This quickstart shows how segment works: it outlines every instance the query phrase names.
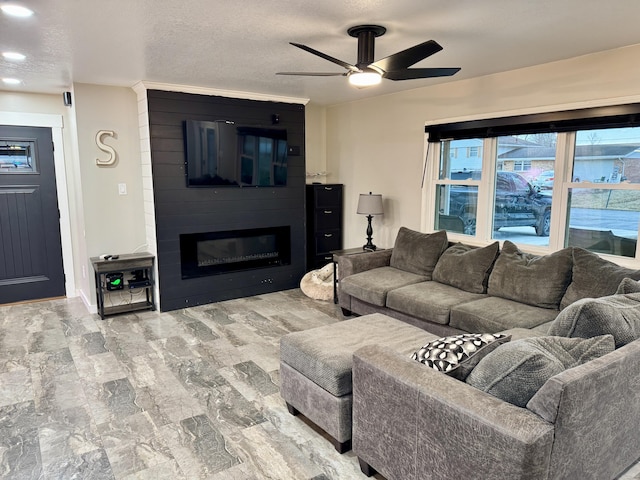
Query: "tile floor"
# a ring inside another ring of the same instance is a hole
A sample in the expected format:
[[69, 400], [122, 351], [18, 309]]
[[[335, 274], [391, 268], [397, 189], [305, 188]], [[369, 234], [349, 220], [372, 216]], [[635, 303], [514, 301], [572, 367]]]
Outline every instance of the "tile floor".
[[[221, 479], [327, 480], [364, 479], [353, 453], [341, 455], [303, 417], [291, 417], [278, 393], [279, 337], [289, 332], [330, 324], [343, 318], [339, 309], [331, 303], [310, 300], [297, 289], [163, 313], [145, 312], [102, 319], [87, 312], [79, 298], [0, 307], [0, 478], [13, 479]], [[620, 478], [625, 480], [640, 479], [640, 465], [635, 465]]]

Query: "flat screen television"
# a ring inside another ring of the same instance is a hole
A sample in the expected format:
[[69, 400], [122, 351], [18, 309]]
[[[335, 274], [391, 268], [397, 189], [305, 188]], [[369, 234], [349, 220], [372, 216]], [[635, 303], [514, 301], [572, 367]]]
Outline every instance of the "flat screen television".
[[273, 187], [287, 185], [287, 130], [280, 128], [269, 128], [260, 126], [240, 125], [226, 121], [205, 121], [185, 120], [186, 180], [188, 187]]

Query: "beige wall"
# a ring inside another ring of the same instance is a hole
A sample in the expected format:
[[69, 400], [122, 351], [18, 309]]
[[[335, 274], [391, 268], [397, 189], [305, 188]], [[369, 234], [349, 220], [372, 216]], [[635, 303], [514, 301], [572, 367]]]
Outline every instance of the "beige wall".
[[[326, 109], [322, 106], [312, 103], [308, 103], [305, 107], [305, 153], [306, 169], [307, 175], [311, 173], [327, 172], [326, 155]], [[326, 176], [307, 176], [307, 183], [317, 182], [326, 183]]]
[[[86, 256], [82, 261], [87, 262], [89, 257], [105, 254], [116, 254], [144, 251], [146, 246], [144, 220], [137, 101], [136, 94], [129, 88], [79, 84], [74, 84], [74, 106], [77, 124], [77, 141], [85, 224]], [[96, 166], [96, 159], [107, 160], [109, 155], [97, 147], [96, 135], [99, 130], [110, 130], [115, 132], [115, 137], [103, 136], [103, 141], [117, 151], [117, 162], [112, 166]], [[119, 195], [118, 187], [120, 183], [126, 184], [127, 195]], [[90, 303], [95, 304], [94, 294]], [[92, 272], [90, 262], [87, 267]]]
[[385, 202], [385, 216], [374, 218], [374, 244], [384, 247], [392, 246], [399, 226], [420, 229], [422, 212], [421, 185], [424, 150], [424, 123], [453, 118], [488, 117], [558, 110], [590, 104], [622, 103], [621, 100], [640, 101], [640, 45], [533, 67], [467, 80], [416, 89], [396, 94], [328, 107], [326, 115], [327, 145], [326, 150], [328, 181], [345, 184], [345, 248], [364, 244], [367, 219], [355, 214], [358, 194], [370, 191], [382, 194]]

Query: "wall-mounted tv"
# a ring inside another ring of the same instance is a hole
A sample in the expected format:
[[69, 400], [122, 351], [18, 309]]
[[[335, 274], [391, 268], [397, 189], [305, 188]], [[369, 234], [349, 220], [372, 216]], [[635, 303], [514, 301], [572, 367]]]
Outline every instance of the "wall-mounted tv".
[[185, 124], [186, 178], [188, 187], [264, 187], [287, 186], [287, 129], [235, 124], [228, 121], [206, 121], [186, 120]]

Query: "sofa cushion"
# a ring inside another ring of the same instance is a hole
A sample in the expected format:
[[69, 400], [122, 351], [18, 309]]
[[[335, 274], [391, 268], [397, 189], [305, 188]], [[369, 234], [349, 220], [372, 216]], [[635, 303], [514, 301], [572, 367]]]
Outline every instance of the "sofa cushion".
[[614, 341], [611, 334], [587, 339], [556, 337], [541, 337], [518, 340], [504, 344], [483, 358], [467, 377], [466, 382], [479, 389], [520, 407], [526, 407], [527, 403], [549, 378], [563, 371], [614, 351]]
[[433, 281], [427, 281], [409, 285], [389, 291], [385, 305], [389, 308], [423, 320], [444, 325], [449, 324], [451, 308], [460, 304], [486, 297], [486, 294], [479, 294], [467, 292], [454, 287]]
[[615, 293], [619, 294], [640, 293], [640, 282], [629, 278], [624, 278], [619, 285]]
[[509, 341], [510, 337], [499, 334], [477, 334], [462, 334], [453, 336], [443, 337], [428, 343], [412, 354], [411, 358], [433, 369], [447, 374], [460, 380], [464, 380], [482, 358], [503, 343]]
[[549, 335], [587, 338], [611, 333], [615, 340], [616, 348], [640, 338], [640, 293], [632, 293], [630, 294], [621, 294], [598, 298], [586, 298], [576, 301], [560, 312], [548, 331]]
[[615, 293], [619, 285], [624, 278], [629, 278], [640, 281], [640, 270], [634, 270], [622, 267], [600, 257], [596, 254], [582, 248], [574, 247], [572, 257], [573, 255], [572, 279], [561, 301], [560, 308], [563, 309], [572, 303], [582, 298], [596, 298], [611, 295]]
[[392, 267], [380, 267], [355, 274], [354, 274], [339, 280], [341, 291], [368, 303], [378, 306], [384, 306], [386, 302], [387, 293], [391, 290], [415, 283], [426, 281], [427, 277], [419, 275]]
[[490, 295], [509, 299], [543, 308], [557, 309], [571, 279], [572, 265], [572, 248], [566, 248], [545, 256], [538, 256], [521, 252], [516, 245], [507, 240], [505, 241], [489, 278], [488, 291]]
[[499, 252], [499, 243], [495, 242], [487, 246], [478, 248], [461, 243], [457, 243], [447, 249], [440, 257], [433, 272], [433, 280], [473, 293], [486, 293], [489, 274]]
[[433, 271], [438, 260], [447, 247], [448, 243], [446, 231], [441, 231], [430, 234], [423, 233], [411, 230], [405, 227], [401, 227], [396, 238], [389, 266], [405, 271], [424, 276], [431, 280]]
[[456, 305], [451, 307], [449, 326], [469, 332], [484, 332], [495, 333], [512, 328], [533, 328], [551, 321], [556, 318], [559, 310], [554, 310], [542, 308], [499, 297], [486, 297], [481, 299]]

